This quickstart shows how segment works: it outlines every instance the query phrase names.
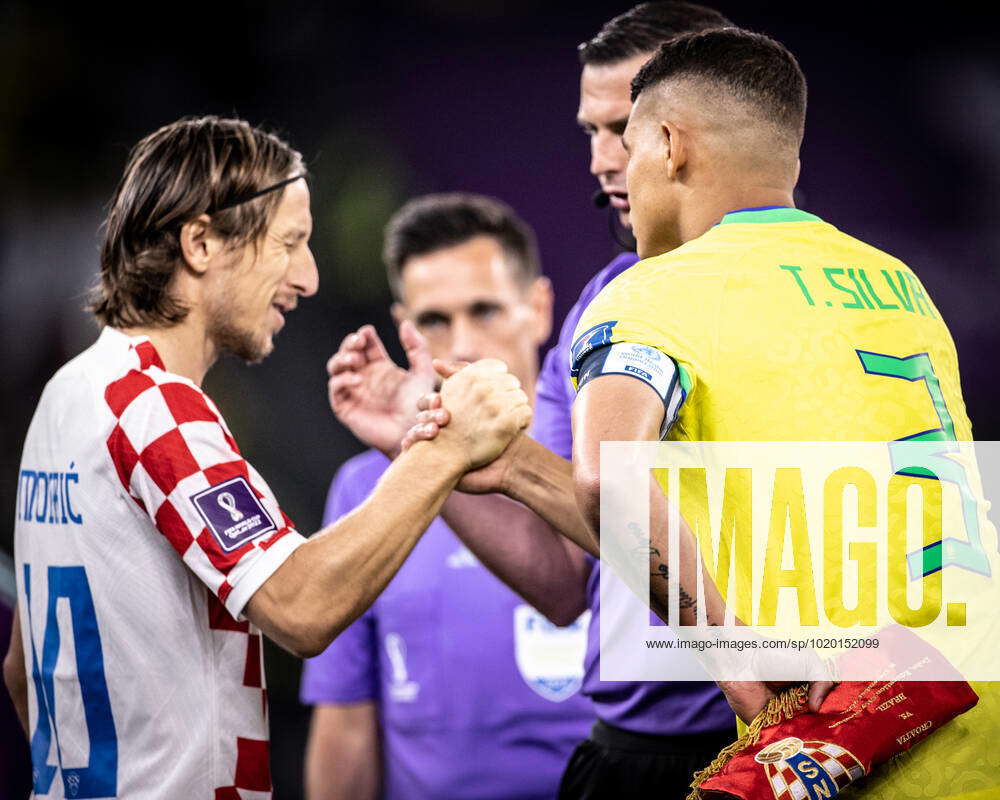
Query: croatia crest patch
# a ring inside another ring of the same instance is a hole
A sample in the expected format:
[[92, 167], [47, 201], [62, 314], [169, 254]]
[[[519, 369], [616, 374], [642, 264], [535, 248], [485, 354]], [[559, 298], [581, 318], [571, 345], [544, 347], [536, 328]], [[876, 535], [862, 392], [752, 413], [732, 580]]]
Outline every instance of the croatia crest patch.
[[776, 800], [825, 800], [836, 796], [849, 784], [865, 775], [865, 769], [857, 758], [847, 750], [832, 743], [817, 741], [805, 742], [795, 737], [788, 737], [767, 746], [755, 755], [755, 761], [763, 766], [773, 793]]
[[274, 522], [248, 484], [245, 478], [239, 476], [209, 488], [191, 497], [193, 504], [222, 549], [228, 553], [250, 540], [277, 529]]

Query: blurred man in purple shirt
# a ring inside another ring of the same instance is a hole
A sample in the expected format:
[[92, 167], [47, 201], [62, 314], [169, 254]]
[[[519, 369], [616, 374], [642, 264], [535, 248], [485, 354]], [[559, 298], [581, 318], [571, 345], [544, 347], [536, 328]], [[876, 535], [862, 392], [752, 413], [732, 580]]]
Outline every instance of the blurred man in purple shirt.
[[[466, 477], [442, 508], [442, 517], [487, 567], [553, 622], [565, 625], [587, 608], [591, 613], [582, 692], [590, 698], [597, 721], [588, 737], [574, 752], [562, 780], [559, 795], [563, 800], [613, 798], [684, 797], [693, 772], [707, 765], [735, 735], [735, 717], [716, 685], [709, 682], [650, 683], [601, 681], [599, 643], [599, 563], [584, 551], [594, 545], [583, 539], [572, 542], [557, 534], [556, 521], [568, 514], [580, 514], [576, 508], [555, 508], [547, 490], [547, 470], [571, 470], [571, 406], [575, 395], [569, 382], [572, 335], [584, 309], [606, 284], [638, 260], [634, 253], [623, 253], [592, 278], [562, 326], [558, 344], [547, 355], [538, 380], [534, 430], [535, 452], [511, 453], [517, 442], [491, 467]], [[681, 33], [731, 24], [723, 16], [705, 7], [679, 2], [652, 2], [639, 5], [606, 23], [595, 37], [578, 47], [582, 69], [578, 122], [591, 140], [591, 171], [602, 187], [594, 202], [608, 206], [627, 232], [629, 207], [625, 183], [627, 155], [620, 141], [631, 109], [630, 80], [662, 41]], [[407, 372], [364, 357], [348, 337], [341, 349], [342, 357], [357, 356], [354, 365], [332, 373], [331, 384], [352, 391], [348, 384], [394, 388], [381, 396], [382, 429], [398, 436], [408, 388], [428, 381], [418, 368]], [[350, 417], [339, 412], [334, 412], [363, 439], [367, 437]], [[479, 497], [467, 492], [501, 492]], [[483, 521], [502, 520], [493, 528]]]
[[[580, 695], [588, 616], [558, 628], [488, 572], [439, 517], [433, 522], [393, 580], [368, 611], [319, 656], [306, 662], [301, 689], [302, 701], [315, 705], [306, 764], [307, 793], [314, 800], [384, 798], [399, 800], [430, 798], [553, 798], [567, 759], [593, 720], [588, 701]], [[469, 195], [432, 195], [409, 202], [387, 227], [385, 257], [397, 303], [392, 307], [404, 342], [418, 360], [427, 356], [470, 361], [488, 357], [504, 359], [531, 397], [538, 370], [538, 347], [550, 333], [552, 297], [548, 280], [541, 276], [532, 232], [506, 206], [488, 198]], [[349, 513], [368, 496], [391, 461], [374, 449], [350, 460], [336, 473], [323, 518], [329, 523]], [[339, 410], [363, 429], [364, 407]], [[363, 328], [357, 335], [372, 343], [375, 332]], [[377, 442], [391, 454], [398, 441]]]

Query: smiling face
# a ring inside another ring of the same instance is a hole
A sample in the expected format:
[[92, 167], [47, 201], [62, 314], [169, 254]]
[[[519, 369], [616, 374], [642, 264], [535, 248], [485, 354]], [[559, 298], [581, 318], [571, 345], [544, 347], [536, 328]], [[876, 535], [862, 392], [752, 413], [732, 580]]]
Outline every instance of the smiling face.
[[552, 296], [549, 281], [540, 277], [526, 286], [508, 262], [509, 256], [492, 236], [478, 235], [460, 244], [406, 259], [400, 277], [401, 303], [394, 304], [393, 313], [397, 321], [410, 319], [428, 341], [433, 357], [449, 360], [473, 361], [483, 358], [497, 358], [505, 362], [526, 389], [533, 385], [538, 365], [538, 348], [548, 337], [551, 327]]
[[318, 271], [308, 243], [312, 228], [309, 189], [304, 179], [288, 185], [265, 233], [259, 240], [237, 248], [232, 264], [219, 271], [217, 282], [206, 301], [206, 323], [208, 335], [218, 352], [231, 354], [249, 363], [259, 362], [273, 350], [273, 336], [284, 326], [284, 315], [296, 307], [299, 298], [314, 295], [318, 288]]
[[628, 158], [621, 141], [631, 110], [630, 91], [631, 80], [651, 54], [644, 53], [610, 64], [584, 66], [581, 75], [580, 98], [577, 121], [590, 139], [591, 158], [590, 171], [598, 180], [602, 190], [610, 196], [612, 206], [618, 211], [621, 224], [628, 226], [630, 206], [625, 181], [625, 172]]

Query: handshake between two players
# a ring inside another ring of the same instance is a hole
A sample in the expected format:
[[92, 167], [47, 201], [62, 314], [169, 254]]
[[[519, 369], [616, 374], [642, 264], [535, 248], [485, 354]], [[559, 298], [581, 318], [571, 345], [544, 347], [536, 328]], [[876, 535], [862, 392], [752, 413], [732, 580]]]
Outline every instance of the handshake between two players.
[[403, 451], [418, 442], [434, 440], [449, 453], [455, 453], [456, 465], [463, 474], [486, 466], [501, 456], [513, 439], [528, 427], [532, 418], [530, 406], [517, 378], [507, 371], [506, 364], [496, 359], [483, 359], [472, 364], [461, 366], [436, 362], [439, 374], [446, 377], [438, 392], [423, 395], [418, 401], [416, 420], [400, 444]]
[[368, 324], [346, 337], [327, 365], [330, 406], [336, 415], [360, 440], [392, 458], [420, 441], [438, 440], [448, 453], [454, 453], [456, 466], [465, 474], [457, 487], [473, 493], [499, 491], [500, 468], [488, 472], [483, 468], [497, 461], [515, 438], [531, 425], [531, 407], [517, 377], [509, 372], [507, 365], [497, 358], [483, 358], [471, 364], [433, 359], [428, 346], [411, 321], [404, 320], [399, 327], [399, 337], [411, 366], [407, 371], [394, 364], [374, 328]]

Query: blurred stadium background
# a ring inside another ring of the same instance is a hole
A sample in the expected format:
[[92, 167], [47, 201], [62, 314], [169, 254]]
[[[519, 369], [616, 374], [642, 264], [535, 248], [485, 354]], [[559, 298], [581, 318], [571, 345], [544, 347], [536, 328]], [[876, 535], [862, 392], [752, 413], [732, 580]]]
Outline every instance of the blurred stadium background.
[[[537, 3], [526, 0], [440, 0], [194, 4], [115, 13], [90, 4], [5, 2], [0, 5], [0, 331], [3, 350], [0, 507], [0, 603], [14, 596], [10, 560], [20, 446], [35, 404], [50, 373], [93, 340], [97, 329], [81, 308], [97, 264], [98, 226], [131, 144], [156, 127], [184, 115], [235, 114], [283, 133], [310, 163], [320, 292], [291, 317], [273, 356], [257, 368], [223, 362], [209, 376], [207, 388], [226, 416], [246, 456], [261, 470], [303, 533], [316, 529], [331, 474], [360, 447], [332, 418], [325, 399], [325, 360], [348, 331], [371, 320], [393, 340], [380, 253], [381, 229], [394, 208], [415, 193], [462, 189], [494, 194], [511, 203], [537, 230], [545, 269], [555, 282], [560, 320], [588, 278], [615, 253], [604, 213], [592, 207], [587, 140], [575, 127], [578, 73], [575, 47], [628, 2]], [[797, 53], [811, 85], [799, 205], [910, 263], [929, 289], [956, 338], [969, 410], [978, 439], [1000, 439], [1000, 332], [1000, 54], [996, 47], [996, 20], [961, 11], [960, 3], [921, 13], [912, 5], [867, 3], [807, 4], [786, 1], [765, 3], [710, 2], [740, 24], [775, 35]], [[299, 662], [270, 646], [266, 654], [271, 695], [273, 772], [278, 800], [301, 797], [301, 764], [308, 714], [297, 702]], [[0, 709], [0, 798], [27, 796], [28, 757], [4, 705]], [[0, 646], [6, 651], [9, 619], [0, 617]]]

